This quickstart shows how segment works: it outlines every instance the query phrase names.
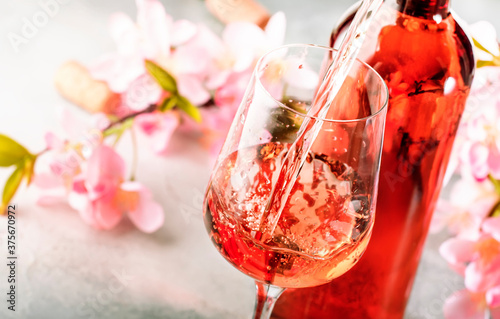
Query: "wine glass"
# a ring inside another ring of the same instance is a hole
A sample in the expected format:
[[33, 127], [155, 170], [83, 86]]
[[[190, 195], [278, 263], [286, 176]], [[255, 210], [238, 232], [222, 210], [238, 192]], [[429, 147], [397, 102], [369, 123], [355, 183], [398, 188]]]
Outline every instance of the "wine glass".
[[[324, 284], [345, 273], [357, 262], [367, 246], [374, 221], [379, 169], [388, 96], [387, 88], [381, 77], [367, 64], [356, 61], [325, 117], [319, 118], [307, 114], [327, 69], [336, 53], [332, 48], [301, 44], [280, 47], [264, 55], [257, 63], [252, 78], [217, 161], [205, 197], [204, 210], [205, 224], [212, 240], [221, 255], [236, 268], [256, 280], [258, 294], [253, 318], [269, 318], [274, 303], [285, 288], [301, 288]], [[322, 128], [302, 157], [291, 151], [304, 145], [297, 140], [307, 135], [312, 122]], [[291, 177], [285, 174], [291, 163], [299, 166], [298, 172]]]

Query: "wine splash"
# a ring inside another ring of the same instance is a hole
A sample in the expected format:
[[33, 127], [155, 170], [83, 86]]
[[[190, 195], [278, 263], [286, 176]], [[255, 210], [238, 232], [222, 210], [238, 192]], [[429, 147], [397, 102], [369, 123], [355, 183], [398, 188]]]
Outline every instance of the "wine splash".
[[281, 163], [286, 156], [290, 144], [276, 142], [264, 144], [240, 150], [229, 155], [221, 164], [208, 189], [205, 211], [205, 223], [212, 240], [224, 257], [241, 271], [261, 282], [269, 283], [282, 287], [307, 287], [323, 284], [343, 274], [355, 264], [367, 245], [373, 224], [372, 197], [369, 193], [370, 188], [353, 168], [324, 154], [308, 153], [305, 164], [292, 189], [290, 197], [286, 199], [285, 206], [273, 234], [266, 234], [266, 240], [255, 240], [254, 233], [260, 229], [261, 212], [267, 201], [273, 182], [277, 177]]
[[255, 234], [255, 240], [266, 240], [265, 236], [273, 234], [289, 196], [304, 164], [313, 144], [321, 129], [323, 122], [315, 118], [325, 118], [335, 98], [355, 61], [362, 44], [370, 23], [384, 0], [364, 0], [361, 5], [347, 33], [337, 54], [334, 58], [320, 84], [308, 114], [313, 117], [306, 117], [298, 133], [297, 138], [288, 151], [279, 172], [277, 181], [274, 185], [271, 194], [263, 212], [263, 217], [259, 229]]

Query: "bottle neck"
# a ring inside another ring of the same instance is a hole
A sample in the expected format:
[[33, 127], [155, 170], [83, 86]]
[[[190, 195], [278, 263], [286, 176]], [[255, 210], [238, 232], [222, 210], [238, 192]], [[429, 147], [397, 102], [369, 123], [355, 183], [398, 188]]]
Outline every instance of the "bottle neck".
[[436, 18], [445, 19], [449, 14], [449, 0], [397, 0], [398, 10], [404, 14], [415, 17], [426, 19], [432, 19], [436, 20]]

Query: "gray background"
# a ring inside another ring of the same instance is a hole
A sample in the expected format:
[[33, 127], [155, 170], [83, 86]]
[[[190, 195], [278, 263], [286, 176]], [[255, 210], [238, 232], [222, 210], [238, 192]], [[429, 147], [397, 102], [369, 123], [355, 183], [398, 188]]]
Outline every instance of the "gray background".
[[[151, 189], [166, 211], [165, 227], [153, 235], [142, 234], [125, 221], [115, 230], [108, 232], [97, 231], [84, 224], [76, 212], [63, 205], [47, 208], [36, 206], [37, 191], [32, 189], [25, 190], [13, 201], [19, 205], [18, 228], [18, 310], [15, 314], [7, 311], [5, 302], [0, 297], [0, 318], [249, 318], [253, 305], [253, 282], [223, 260], [210, 243], [201, 220], [201, 202], [211, 165], [205, 152], [187, 137], [175, 136], [170, 156], [163, 158], [154, 157], [146, 149], [140, 156], [139, 179]], [[107, 33], [106, 26], [109, 14], [121, 10], [135, 17], [134, 1], [67, 0], [30, 41], [15, 52], [7, 37], [9, 32], [20, 33], [24, 18], [29, 19], [41, 9], [38, 1], [18, 0], [1, 0], [0, 5], [0, 132], [14, 136], [34, 152], [42, 150], [44, 132], [59, 126], [55, 113], [58, 107], [73, 107], [59, 97], [52, 84], [53, 74], [60, 64], [69, 59], [90, 62], [105, 52], [114, 51], [114, 46]], [[406, 318], [442, 318], [441, 307], [446, 297], [462, 286], [462, 279], [450, 271], [437, 252], [438, 245], [447, 235], [432, 236], [428, 241]], [[288, 18], [286, 43], [300, 42], [327, 44], [330, 31], [342, 13], [353, 1], [262, 0], [271, 11], [283, 10]], [[492, 0], [457, 0], [451, 3], [460, 16], [469, 22], [485, 19], [493, 22], [499, 30], [500, 2]], [[177, 19], [182, 18], [206, 23], [217, 31], [222, 27], [206, 10], [201, 0], [163, 0], [168, 12]], [[5, 297], [7, 268], [2, 266], [6, 257], [6, 221], [0, 218], [0, 295]], [[122, 154], [131, 154], [126, 142], [119, 147]], [[9, 171], [0, 170], [0, 180], [4, 181]]]

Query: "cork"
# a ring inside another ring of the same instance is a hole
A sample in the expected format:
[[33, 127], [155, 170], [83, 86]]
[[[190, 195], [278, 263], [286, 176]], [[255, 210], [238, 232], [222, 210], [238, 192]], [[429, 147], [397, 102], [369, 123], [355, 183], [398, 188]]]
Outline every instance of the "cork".
[[112, 92], [107, 83], [94, 79], [86, 67], [75, 61], [68, 61], [61, 66], [57, 71], [55, 75], [54, 82], [56, 88], [61, 95], [69, 101], [92, 113], [101, 112], [111, 114], [116, 110], [120, 102], [120, 98], [119, 94]]
[[253, 0], [206, 0], [206, 4], [210, 12], [222, 22], [227, 24], [228, 23], [239, 21], [244, 21], [253, 23], [263, 28], [264, 28], [270, 18], [269, 12], [259, 3]]

